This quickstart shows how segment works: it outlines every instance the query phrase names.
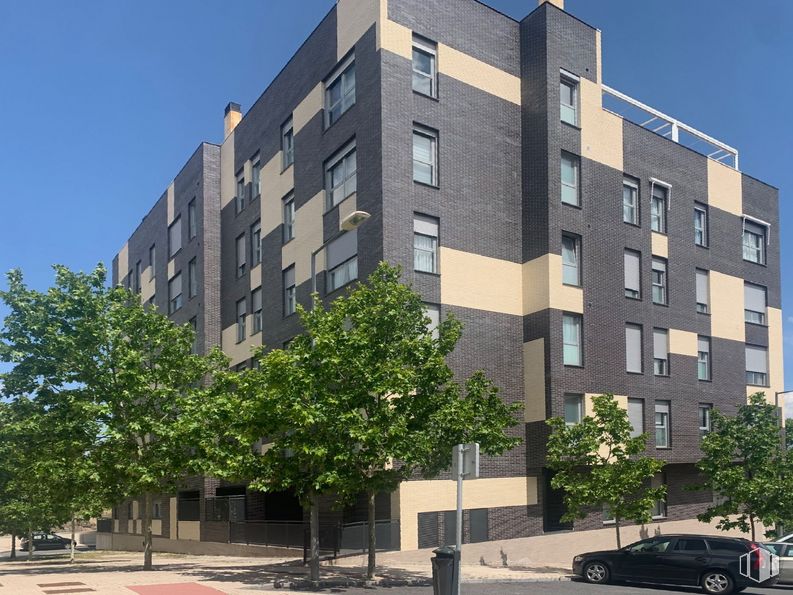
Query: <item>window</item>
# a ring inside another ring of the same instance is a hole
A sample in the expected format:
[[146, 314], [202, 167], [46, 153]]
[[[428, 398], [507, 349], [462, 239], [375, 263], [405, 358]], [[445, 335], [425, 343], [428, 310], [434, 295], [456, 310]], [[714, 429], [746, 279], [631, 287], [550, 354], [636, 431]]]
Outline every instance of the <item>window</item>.
[[706, 434], [710, 432], [712, 428], [711, 420], [712, 406], [711, 404], [700, 404], [698, 412], [699, 416], [699, 427], [700, 435]]
[[354, 56], [349, 56], [336, 70], [329, 78], [325, 85], [325, 124], [326, 128], [332, 125], [351, 107], [355, 104], [356, 96], [356, 89]]
[[251, 187], [252, 196], [257, 197], [261, 195], [261, 164], [258, 156], [257, 156], [252, 166]]
[[152, 244], [149, 249], [149, 272], [150, 270], [149, 278], [150, 280], [154, 279], [156, 272], [156, 245]]
[[434, 186], [438, 185], [437, 166], [437, 143], [438, 137], [437, 132], [427, 128], [415, 126], [413, 132], [413, 177], [414, 181]]
[[413, 36], [412, 57], [412, 87], [414, 91], [431, 97], [437, 97], [437, 73], [436, 69], [437, 47], [435, 43], [425, 40], [415, 35]]
[[582, 316], [575, 314], [563, 314], [563, 364], [567, 366], [583, 366], [582, 339]]
[[296, 309], [296, 297], [295, 274], [295, 267], [293, 265], [282, 272], [284, 292], [284, 316], [288, 316], [295, 313]]
[[[666, 500], [664, 498], [654, 501], [651, 511], [651, 515], [653, 519], [665, 518], [667, 514]], [[650, 487], [654, 489], [662, 487], [664, 484], [664, 473], [660, 473], [652, 476], [650, 483]], [[704, 540], [698, 540], [702, 543], [703, 551], [704, 551]]]
[[767, 291], [765, 287], [748, 283], [744, 283], [745, 312], [745, 322], [749, 323], [762, 325], [766, 324], [767, 295]]
[[245, 274], [246, 266], [246, 247], [245, 234], [243, 233], [236, 238], [235, 246], [236, 256], [236, 277], [241, 277]]
[[579, 183], [579, 158], [571, 154], [563, 152], [561, 156], [561, 202], [576, 206], [580, 206]]
[[239, 214], [245, 207], [245, 187], [244, 174], [242, 170], [237, 174], [236, 181], [235, 211], [236, 214]]
[[707, 552], [706, 544], [704, 539], [697, 539], [688, 538], [684, 539], [678, 539], [674, 548], [674, 552], [682, 552], [703, 553]]
[[244, 340], [246, 336], [246, 322], [247, 314], [246, 299], [242, 298], [236, 302], [236, 339], [238, 343]]
[[130, 291], [134, 290], [134, 273], [133, 269], [130, 269], [126, 277], [126, 289]]
[[708, 246], [708, 214], [707, 207], [699, 203], [695, 203], [694, 214], [694, 234], [695, 244], [699, 246], [706, 247]]
[[197, 222], [196, 199], [194, 198], [188, 203], [188, 240], [191, 240], [197, 236]]
[[262, 292], [261, 287], [253, 290], [251, 294], [251, 307], [253, 318], [253, 329], [252, 333], [255, 334], [262, 331]]
[[169, 258], [171, 258], [182, 249], [182, 244], [181, 217], [177, 217], [169, 227], [168, 232]]
[[356, 149], [354, 142], [346, 146], [332, 157], [326, 164], [325, 170], [326, 174], [326, 208], [330, 209], [355, 192], [357, 188], [357, 172]]
[[193, 332], [193, 341], [191, 347], [191, 353], [195, 354], [198, 353], [198, 324], [197, 317], [192, 317], [189, 321], [190, 326]]
[[668, 188], [654, 183], [652, 188], [651, 207], [651, 228], [653, 232], [666, 233], [667, 229], [666, 215], [667, 207]]
[[294, 228], [295, 212], [294, 197], [291, 192], [288, 196], [283, 199], [283, 229], [282, 238], [283, 244], [294, 238]]
[[261, 263], [262, 252], [261, 237], [261, 224], [259, 219], [251, 227], [250, 233], [251, 243], [251, 269]]
[[182, 307], [182, 289], [181, 272], [175, 274], [173, 278], [169, 280], [168, 285], [169, 306], [168, 309], [169, 314], [172, 314]]
[[668, 448], [670, 444], [670, 423], [670, 401], [656, 401], [655, 406], [655, 426], [656, 448]]
[[664, 305], [668, 304], [667, 297], [667, 267], [666, 260], [661, 258], [653, 257], [652, 262], [652, 295], [653, 303]]
[[562, 266], [563, 272], [562, 278], [564, 285], [581, 286], [581, 262], [580, 258], [581, 248], [581, 240], [579, 236], [563, 233], [562, 238]]
[[584, 400], [583, 395], [577, 394], [566, 394], [564, 397], [564, 414], [565, 424], [568, 426], [572, 426], [581, 422], [584, 416]]
[[764, 386], [768, 386], [768, 372], [767, 347], [746, 345], [745, 349], [746, 367], [746, 383], [749, 385]]
[[425, 315], [429, 319], [429, 323], [427, 325], [427, 330], [431, 333], [433, 338], [436, 339], [439, 337], [440, 311], [440, 306], [437, 304], [432, 304], [424, 303]]
[[142, 264], [140, 260], [135, 263], [134, 284], [134, 289], [136, 293], [140, 293], [141, 289], [141, 276]]
[[644, 433], [644, 402], [642, 399], [630, 398], [628, 400], [628, 419], [631, 425], [630, 437], [636, 437]]
[[197, 266], [196, 257], [190, 260], [188, 267], [188, 297], [193, 298], [197, 296], [198, 290], [197, 270]]
[[711, 341], [709, 337], [703, 336], [698, 336], [697, 341], [697, 365], [698, 380], [707, 381], [711, 381], [711, 362], [710, 353]]
[[668, 330], [656, 328], [653, 331], [654, 353], [654, 374], [657, 376], [669, 376]]
[[578, 122], [577, 117], [578, 95], [578, 81], [571, 77], [562, 75], [560, 81], [560, 121], [567, 123], [577, 127]]
[[155, 519], [161, 519], [161, 504], [159, 500], [156, 500], [152, 502], [152, 518]]
[[326, 252], [328, 277], [327, 282], [327, 293], [332, 292], [357, 279], [357, 230], [351, 230], [327, 245]]
[[291, 115], [288, 120], [282, 125], [281, 130], [282, 167], [284, 169], [285, 169], [294, 163], [294, 143], [293, 120]]
[[626, 343], [626, 372], [643, 374], [643, 367], [642, 363], [643, 359], [642, 338], [643, 330], [641, 325], [631, 324], [627, 324], [625, 329]]
[[641, 299], [641, 254], [635, 251], [626, 249], [624, 252], [624, 293], [626, 297], [634, 299]]
[[416, 214], [414, 217], [414, 270], [419, 272], [438, 273], [438, 258], [437, 254], [438, 246], [438, 219]]
[[623, 221], [635, 225], [639, 225], [639, 188], [638, 183], [631, 179], [625, 178], [623, 180]]
[[743, 240], [743, 260], [765, 265], [766, 261], [766, 227], [751, 221], [744, 219]]
[[709, 271], [701, 269], [696, 269], [696, 312], [708, 314], [709, 310]]

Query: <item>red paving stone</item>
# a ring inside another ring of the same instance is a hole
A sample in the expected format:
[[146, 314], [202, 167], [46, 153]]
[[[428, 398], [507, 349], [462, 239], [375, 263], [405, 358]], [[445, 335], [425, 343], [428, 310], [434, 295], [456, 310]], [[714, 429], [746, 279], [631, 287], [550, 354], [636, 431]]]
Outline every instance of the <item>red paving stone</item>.
[[167, 584], [136, 586], [125, 587], [141, 595], [226, 595], [225, 593], [216, 589], [195, 583], [171, 583]]

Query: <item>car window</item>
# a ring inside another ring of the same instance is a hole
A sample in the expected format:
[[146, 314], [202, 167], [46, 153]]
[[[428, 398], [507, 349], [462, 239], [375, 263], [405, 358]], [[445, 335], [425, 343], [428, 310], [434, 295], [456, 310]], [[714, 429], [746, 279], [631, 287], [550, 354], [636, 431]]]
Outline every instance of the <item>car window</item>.
[[667, 551], [668, 548], [671, 542], [671, 538], [652, 538], [654, 539], [644, 540], [627, 547], [628, 551], [635, 552], [646, 552], [661, 553]]
[[39, 534], [35, 534], [33, 537], [34, 541], [41, 540], [43, 539], [43, 535]]
[[711, 550], [715, 554], [727, 554], [732, 555], [736, 554], [740, 555], [746, 553], [749, 549], [748, 545], [740, 541], [726, 540], [708, 540]]
[[704, 539], [697, 539], [688, 538], [684, 539], [678, 539], [674, 547], [674, 552], [705, 552], [707, 549]]
[[46, 539], [49, 540], [54, 540], [58, 539], [58, 537], [52, 534], [47, 534]]
[[767, 543], [766, 544], [762, 544], [766, 549], [770, 550], [775, 554], [780, 556], [784, 555], [783, 553], [785, 550], [785, 544]]

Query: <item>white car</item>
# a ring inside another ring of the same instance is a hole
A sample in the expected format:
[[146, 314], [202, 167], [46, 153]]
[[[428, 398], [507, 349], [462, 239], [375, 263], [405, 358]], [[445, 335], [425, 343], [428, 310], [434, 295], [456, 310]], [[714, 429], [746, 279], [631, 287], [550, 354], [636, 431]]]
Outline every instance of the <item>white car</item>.
[[779, 539], [775, 540], [774, 544], [775, 543], [792, 543], [793, 541], [793, 533], [791, 533]]
[[793, 538], [786, 542], [778, 542], [764, 543], [763, 545], [774, 552], [779, 558], [779, 575], [778, 582], [788, 584], [793, 583]]

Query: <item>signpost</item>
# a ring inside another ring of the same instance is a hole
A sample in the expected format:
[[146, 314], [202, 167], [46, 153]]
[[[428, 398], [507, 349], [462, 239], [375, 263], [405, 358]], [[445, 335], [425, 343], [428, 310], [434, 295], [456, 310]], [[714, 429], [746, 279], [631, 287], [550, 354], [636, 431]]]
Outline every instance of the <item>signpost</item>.
[[479, 475], [479, 444], [474, 442], [469, 444], [459, 444], [453, 447], [452, 475], [457, 481], [456, 540], [455, 556], [456, 576], [456, 593], [459, 595], [461, 591], [461, 554], [463, 519], [463, 480], [477, 479]]

